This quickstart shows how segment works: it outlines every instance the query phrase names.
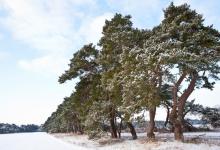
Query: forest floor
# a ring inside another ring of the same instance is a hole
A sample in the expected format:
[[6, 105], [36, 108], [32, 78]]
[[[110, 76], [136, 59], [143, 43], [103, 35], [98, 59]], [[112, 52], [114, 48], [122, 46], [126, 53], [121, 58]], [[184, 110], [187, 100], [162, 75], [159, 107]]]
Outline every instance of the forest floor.
[[184, 143], [174, 141], [173, 134], [171, 133], [156, 133], [156, 139], [155, 141], [151, 141], [147, 140], [146, 135], [146, 133], [138, 133], [138, 139], [136, 140], [132, 140], [130, 134], [128, 133], [122, 133], [122, 138], [113, 140], [107, 136], [103, 138], [94, 140], [88, 140], [88, 137], [85, 135], [79, 135], [68, 133], [70, 134], [51, 134], [55, 137], [73, 145], [75, 145], [80, 146], [82, 149], [87, 148], [85, 149], [110, 150], [164, 150], [216, 150], [220, 150], [220, 132], [216, 132], [212, 131], [214, 132], [196, 132], [184, 133], [185, 141]]

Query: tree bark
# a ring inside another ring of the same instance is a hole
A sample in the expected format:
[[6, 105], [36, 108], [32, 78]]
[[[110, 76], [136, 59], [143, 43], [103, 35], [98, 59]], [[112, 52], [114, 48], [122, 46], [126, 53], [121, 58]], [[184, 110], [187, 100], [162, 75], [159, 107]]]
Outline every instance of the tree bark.
[[129, 127], [133, 140], [137, 139], [137, 135], [134, 127], [131, 122], [127, 122], [127, 126]]
[[180, 77], [173, 87], [172, 91], [173, 105], [171, 112], [169, 116], [171, 117], [169, 118], [171, 123], [172, 123], [173, 126], [175, 121], [175, 120], [177, 117], [177, 113], [178, 97], [177, 93], [179, 88], [179, 87], [186, 76], [187, 74], [184, 72]]
[[169, 121], [170, 110], [169, 106], [166, 106], [167, 112], [166, 120], [165, 121], [164, 126], [166, 127]]
[[[184, 92], [180, 97], [176, 104], [176, 108], [177, 106], [178, 110], [179, 111], [175, 110], [175, 114], [172, 119], [174, 127], [174, 134], [175, 140], [180, 141], [184, 141], [183, 130], [183, 124], [184, 110], [185, 104], [188, 98], [191, 94], [193, 91], [195, 87], [197, 78], [198, 78], [198, 74], [197, 73], [193, 73], [192, 75], [192, 79], [191, 79], [190, 83], [187, 88]], [[176, 92], [176, 97], [177, 95], [177, 90]], [[175, 87], [177, 88], [180, 86]]]
[[151, 138], [155, 138], [154, 130], [155, 126], [155, 118], [156, 110], [156, 106], [153, 106], [151, 109], [150, 107], [149, 114], [150, 119], [147, 131], [147, 137], [153, 139]]
[[179, 117], [175, 120], [174, 127], [174, 136], [175, 140], [179, 141], [183, 141], [184, 140], [182, 126], [182, 119], [180, 119]]
[[79, 129], [79, 134], [82, 134], [80, 135], [84, 134], [83, 128], [81, 124], [79, 122], [78, 131]]
[[178, 110], [178, 114], [182, 114], [181, 115], [183, 118], [184, 108], [185, 104], [188, 98], [194, 90], [196, 83], [197, 77], [198, 79], [198, 74], [196, 73], [195, 72], [192, 76], [191, 82], [190, 83], [188, 87], [184, 92], [179, 99]]
[[121, 118], [118, 130], [118, 137], [121, 138], [121, 134], [122, 126], [122, 120]]
[[113, 109], [111, 107], [110, 112], [110, 120], [111, 134], [112, 139], [113, 138], [117, 138], [117, 131], [115, 119], [115, 113]]

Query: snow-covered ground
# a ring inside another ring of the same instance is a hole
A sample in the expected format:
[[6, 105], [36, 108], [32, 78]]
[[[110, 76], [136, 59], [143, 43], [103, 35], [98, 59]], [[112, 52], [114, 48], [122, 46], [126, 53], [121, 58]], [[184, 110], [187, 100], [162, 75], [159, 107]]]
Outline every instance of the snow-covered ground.
[[85, 148], [77, 145], [73, 145], [58, 139], [50, 135], [40, 132], [42, 133], [27, 133], [9, 134], [0, 134], [0, 150], [83, 150], [87, 148]]
[[183, 143], [177, 142], [173, 140], [173, 134], [167, 133], [156, 133], [156, 136], [158, 140], [153, 142], [151, 141], [147, 141], [146, 138], [146, 133], [139, 133], [138, 136], [139, 136], [138, 140], [131, 140], [131, 137], [129, 133], [123, 133], [122, 135], [122, 139], [120, 140], [110, 140], [107, 138], [102, 139], [93, 141], [88, 139], [86, 135], [61, 134], [53, 134], [53, 136], [69, 143], [73, 145], [78, 145], [84, 147], [88, 149], [113, 150], [196, 150], [194, 149], [203, 150], [220, 150], [220, 132], [195, 132], [193, 133], [185, 133], [184, 135], [187, 142], [188, 143]]
[[196, 150], [194, 149], [203, 150], [220, 150], [220, 132], [197, 132], [195, 133], [185, 133], [186, 140], [189, 140], [199, 136], [199, 139], [203, 141], [196, 144], [194, 143], [181, 143], [173, 141], [173, 135], [168, 133], [161, 134], [157, 133], [156, 136], [158, 141], [151, 142], [146, 140], [146, 133], [142, 133], [138, 134], [139, 138], [138, 140], [131, 140], [130, 134], [126, 133], [122, 134], [122, 139], [118, 140], [112, 140], [107, 137], [102, 139], [93, 141], [88, 139], [86, 135], [62, 134], [54, 134], [50, 135], [46, 133], [31, 133], [9, 134], [0, 134], [0, 150], [95, 150], [93, 149], [102, 150]]

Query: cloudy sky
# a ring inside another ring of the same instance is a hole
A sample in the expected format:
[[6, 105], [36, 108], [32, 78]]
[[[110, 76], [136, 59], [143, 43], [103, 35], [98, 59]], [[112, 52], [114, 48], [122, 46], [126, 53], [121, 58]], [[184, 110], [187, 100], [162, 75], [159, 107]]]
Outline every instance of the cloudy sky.
[[[40, 124], [44, 122], [49, 115], [56, 109], [57, 105], [61, 103], [64, 97], [69, 95], [72, 91], [76, 82], [74, 80], [63, 85], [57, 84], [58, 77], [66, 68], [69, 60], [74, 52], [85, 44], [92, 42], [96, 43], [101, 36], [101, 32], [105, 19], [110, 19], [115, 13], [130, 14], [135, 27], [150, 29], [161, 22], [163, 15], [162, 10], [168, 6], [171, 0], [78, 0], [0, 0], [0, 122], [4, 122], [21, 124], [32, 123]], [[217, 0], [174, 0], [174, 4], [181, 4], [185, 2], [191, 5], [191, 8], [204, 15], [206, 25], [213, 24], [215, 28], [220, 29], [220, 2]], [[215, 90], [211, 92], [207, 90], [196, 91], [192, 97], [196, 97], [196, 102], [209, 106], [214, 106], [220, 104], [218, 99], [220, 88], [220, 83], [217, 83]], [[158, 115], [157, 119], [163, 119]]]

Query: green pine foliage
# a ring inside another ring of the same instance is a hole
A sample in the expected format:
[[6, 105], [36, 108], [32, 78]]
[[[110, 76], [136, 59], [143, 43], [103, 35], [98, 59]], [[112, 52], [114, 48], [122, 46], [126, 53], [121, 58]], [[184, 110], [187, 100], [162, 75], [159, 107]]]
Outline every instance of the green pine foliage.
[[[63, 102], [44, 124], [44, 129], [49, 132], [75, 132], [88, 134], [92, 137], [98, 137], [107, 131], [111, 132], [112, 138], [120, 137], [120, 131], [122, 127], [122, 123], [127, 124], [132, 128], [132, 121], [137, 121], [136, 114], [162, 106], [172, 110], [168, 118], [174, 128], [181, 124], [187, 112], [195, 113], [197, 108], [201, 108], [201, 105], [194, 105], [194, 101], [187, 102], [188, 98], [194, 90], [195, 87], [213, 89], [215, 80], [219, 80], [220, 66], [219, 67], [220, 51], [220, 33], [211, 26], [205, 26], [203, 17], [194, 10], [190, 9], [189, 5], [185, 4], [178, 6], [171, 3], [169, 7], [164, 10], [164, 18], [160, 24], [151, 30], [134, 28], [132, 25], [131, 16], [124, 16], [117, 14], [110, 20], [106, 20], [102, 33], [103, 34], [98, 44], [99, 50], [92, 44], [85, 45], [73, 55], [69, 65], [69, 69], [62, 74], [59, 78], [59, 83], [61, 83], [78, 78], [80, 79], [71, 95], [65, 98]], [[133, 133], [136, 131], [131, 129]]]

